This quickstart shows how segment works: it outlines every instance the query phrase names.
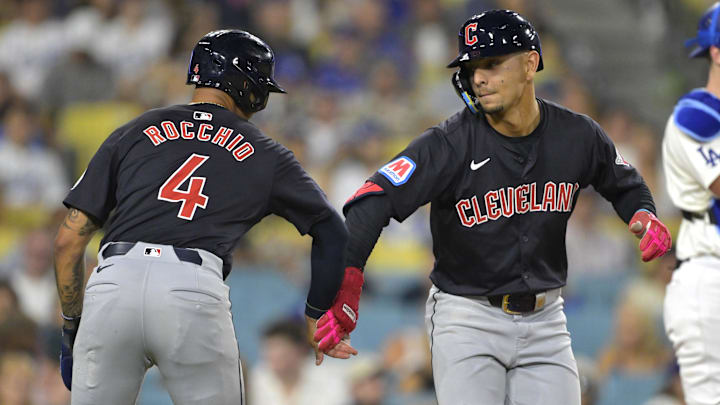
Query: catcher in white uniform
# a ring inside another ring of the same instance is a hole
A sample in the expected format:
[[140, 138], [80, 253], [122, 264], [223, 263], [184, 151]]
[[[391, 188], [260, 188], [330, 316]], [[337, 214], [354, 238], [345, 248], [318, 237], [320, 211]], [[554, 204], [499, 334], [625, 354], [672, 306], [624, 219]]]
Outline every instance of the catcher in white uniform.
[[667, 124], [662, 147], [668, 191], [675, 205], [681, 210], [683, 215], [676, 246], [679, 265], [668, 286], [664, 306], [665, 327], [678, 359], [686, 403], [690, 405], [720, 404], [720, 227], [717, 222], [720, 217], [720, 47], [720, 1], [708, 9], [699, 21], [697, 37], [688, 41], [686, 45], [695, 46], [689, 57], [706, 57], [710, 65], [707, 86], [692, 91], [681, 98]]

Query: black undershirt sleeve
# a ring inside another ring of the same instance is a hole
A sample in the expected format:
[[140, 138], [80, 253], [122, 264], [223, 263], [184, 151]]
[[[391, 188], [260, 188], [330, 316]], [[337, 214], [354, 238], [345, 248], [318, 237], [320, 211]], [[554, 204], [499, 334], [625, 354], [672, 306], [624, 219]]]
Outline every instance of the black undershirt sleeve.
[[307, 297], [305, 314], [312, 318], [317, 319], [323, 315], [330, 307], [340, 287], [344, 273], [343, 257], [348, 237], [348, 233], [341, 217], [332, 209], [332, 214], [326, 218], [312, 225], [308, 233], [313, 237], [311, 256], [311, 283]]
[[386, 194], [368, 196], [359, 200], [348, 207], [345, 214], [349, 237], [346, 250], [346, 265], [363, 269], [378, 239], [383, 228], [389, 224], [389, 220], [393, 215], [393, 211], [390, 198]]

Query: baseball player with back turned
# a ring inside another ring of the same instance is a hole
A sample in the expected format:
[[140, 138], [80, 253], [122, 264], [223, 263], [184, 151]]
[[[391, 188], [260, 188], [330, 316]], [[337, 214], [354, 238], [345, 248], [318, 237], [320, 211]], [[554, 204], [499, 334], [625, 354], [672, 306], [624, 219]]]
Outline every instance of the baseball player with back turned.
[[703, 58], [709, 62], [709, 73], [706, 86], [689, 92], [679, 100], [666, 126], [662, 148], [663, 160], [668, 192], [675, 206], [682, 210], [683, 220], [679, 229], [676, 252], [679, 263], [667, 287], [664, 305], [664, 318], [666, 331], [673, 345], [680, 368], [680, 373], [686, 404], [691, 405], [720, 404], [720, 230], [718, 222], [720, 218], [720, 118], [720, 3], [715, 3], [700, 19], [696, 38], [689, 40], [686, 45], [694, 47], [689, 56]]
[[[242, 30], [212, 31], [199, 41], [191, 55], [187, 83], [196, 86], [191, 103], [149, 111], [113, 132], [101, 146], [63, 203], [70, 209], [57, 235], [55, 246], [56, 277], [64, 319], [61, 374], [72, 395], [72, 405], [134, 405], [146, 370], [156, 364], [175, 404], [243, 404], [242, 379], [225, 278], [231, 270], [231, 253], [237, 241], [255, 224], [269, 214], [277, 214], [294, 224], [300, 233], [312, 235], [312, 279], [305, 311], [310, 334], [315, 331], [316, 319], [329, 309], [341, 286], [347, 232], [339, 215], [330, 206], [323, 193], [286, 148], [262, 134], [248, 119], [266, 106], [270, 92], [285, 92], [273, 79], [274, 53], [262, 40]], [[84, 285], [84, 251], [94, 231], [106, 224], [97, 265]], [[346, 358], [357, 353], [346, 341], [324, 352], [333, 357]], [[324, 355], [316, 349], [316, 363], [321, 363]]]
[[[459, 34], [459, 56], [448, 65], [459, 68], [451, 80], [467, 107], [421, 135], [367, 181], [344, 205], [349, 237], [345, 264], [359, 274], [382, 230], [392, 217], [401, 222], [424, 204], [431, 202], [430, 222], [435, 260], [426, 314], [436, 394], [440, 405], [478, 404], [549, 405], [580, 405], [580, 391], [578, 374], [559, 291], [566, 281], [567, 265], [565, 246], [566, 227], [580, 189], [591, 185], [610, 202], [631, 231], [639, 237], [643, 261], [663, 255], [672, 244], [666, 227], [655, 217], [653, 198], [638, 172], [621, 157], [604, 131], [590, 118], [535, 96], [533, 78], [543, 67], [540, 40], [532, 25], [512, 10], [493, 10], [472, 17], [462, 25]], [[331, 347], [353, 328], [357, 315], [357, 302], [337, 302], [320, 321], [316, 336], [323, 348]], [[342, 311], [345, 305], [354, 311]]]

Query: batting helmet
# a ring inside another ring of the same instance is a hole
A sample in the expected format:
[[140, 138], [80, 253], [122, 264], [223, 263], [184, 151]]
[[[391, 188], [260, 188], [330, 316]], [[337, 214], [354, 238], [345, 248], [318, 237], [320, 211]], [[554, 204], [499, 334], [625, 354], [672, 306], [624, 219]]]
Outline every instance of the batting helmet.
[[684, 42], [686, 47], [695, 46], [689, 54], [689, 58], [702, 57], [707, 56], [711, 46], [720, 46], [720, 2], [716, 2], [702, 15], [698, 24], [697, 36]]
[[245, 31], [239, 30], [220, 30], [208, 33], [199, 41], [193, 50], [188, 68], [187, 84], [193, 84], [197, 87], [208, 87], [220, 89], [229, 94], [238, 106], [245, 112], [257, 112], [266, 107], [270, 92], [286, 93], [273, 78], [274, 66], [274, 54], [271, 48], [263, 41], [257, 37]]
[[533, 50], [541, 54], [537, 71], [543, 70], [543, 62], [539, 36], [531, 23], [517, 13], [511, 10], [491, 10], [472, 17], [462, 25], [458, 35], [459, 55], [446, 67], [451, 68], [457, 67], [461, 68], [452, 75], [452, 84], [459, 96], [473, 113], [478, 113], [480, 109], [470, 83], [470, 72], [464, 68], [464, 63], [473, 59], [503, 55], [523, 51]]

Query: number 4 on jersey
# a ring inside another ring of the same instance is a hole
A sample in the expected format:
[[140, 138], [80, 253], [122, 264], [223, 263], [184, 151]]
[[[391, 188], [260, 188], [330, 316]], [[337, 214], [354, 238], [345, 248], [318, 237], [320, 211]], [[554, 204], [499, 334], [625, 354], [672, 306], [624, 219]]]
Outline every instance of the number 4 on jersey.
[[159, 189], [158, 198], [159, 200], [171, 202], [182, 202], [178, 215], [180, 219], [192, 220], [197, 207], [205, 209], [209, 197], [201, 193], [205, 183], [206, 177], [191, 177], [186, 190], [182, 190], [178, 188], [210, 157], [196, 154], [192, 154], [165, 182]]

